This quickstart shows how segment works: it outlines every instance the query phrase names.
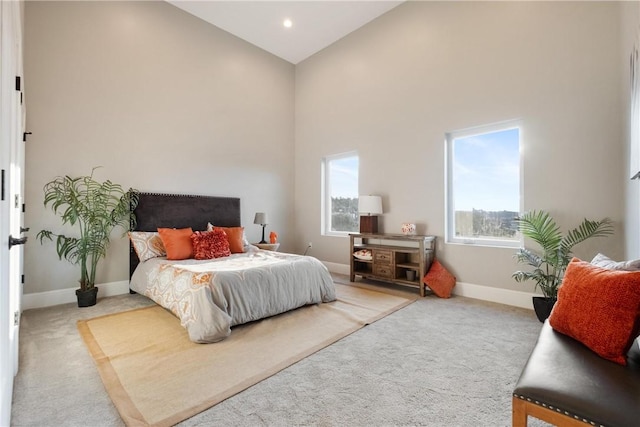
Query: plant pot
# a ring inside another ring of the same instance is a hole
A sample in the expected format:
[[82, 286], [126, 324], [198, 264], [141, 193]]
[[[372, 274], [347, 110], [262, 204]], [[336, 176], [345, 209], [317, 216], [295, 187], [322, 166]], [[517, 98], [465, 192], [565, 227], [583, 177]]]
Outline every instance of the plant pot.
[[97, 299], [98, 288], [94, 287], [83, 292], [81, 289], [77, 289], [76, 292], [78, 307], [87, 307], [96, 305]]
[[532, 297], [533, 304], [534, 310], [539, 321], [544, 322], [549, 316], [557, 300], [556, 298], [538, 297]]

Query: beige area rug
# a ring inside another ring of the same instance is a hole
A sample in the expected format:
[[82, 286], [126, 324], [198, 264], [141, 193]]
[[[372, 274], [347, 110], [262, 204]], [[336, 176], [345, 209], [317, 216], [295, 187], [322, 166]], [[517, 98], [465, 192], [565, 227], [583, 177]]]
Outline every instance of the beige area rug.
[[361, 328], [406, 306], [416, 300], [357, 287], [336, 284], [337, 298], [335, 302], [309, 306], [253, 323], [233, 328], [230, 337], [216, 344], [195, 344], [189, 340], [186, 331], [172, 314], [158, 305], [79, 321], [78, 329], [96, 363], [105, 388], [125, 423], [130, 426], [150, 425], [163, 426], [173, 425], [198, 413], [251, 386]]

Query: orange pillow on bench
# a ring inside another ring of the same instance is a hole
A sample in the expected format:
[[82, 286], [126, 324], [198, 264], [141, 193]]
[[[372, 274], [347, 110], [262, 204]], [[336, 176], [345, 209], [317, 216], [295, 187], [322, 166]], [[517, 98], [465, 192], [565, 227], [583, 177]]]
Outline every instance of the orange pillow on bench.
[[640, 271], [622, 271], [610, 270], [595, 266], [587, 262], [574, 258], [569, 264], [558, 292], [558, 299], [549, 318], [549, 322], [552, 328], [579, 341], [602, 357], [622, 365], [626, 365], [626, 354], [636, 334], [637, 323], [640, 312]]
[[434, 260], [429, 270], [423, 279], [424, 284], [430, 288], [438, 297], [445, 298], [449, 298], [452, 290], [456, 283], [456, 279], [438, 260]]

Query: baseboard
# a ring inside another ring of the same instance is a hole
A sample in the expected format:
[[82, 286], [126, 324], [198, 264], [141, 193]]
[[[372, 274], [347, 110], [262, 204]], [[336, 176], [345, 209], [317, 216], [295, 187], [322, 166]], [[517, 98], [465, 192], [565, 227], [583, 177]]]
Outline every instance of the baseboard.
[[[532, 309], [532, 305], [531, 296], [541, 296], [533, 293], [492, 287], [461, 282], [457, 282], [452, 294], [461, 296], [523, 308]], [[350, 265], [327, 262], [322, 262], [332, 273], [350, 275]]]
[[[457, 282], [452, 294], [466, 297], [509, 305], [523, 308], [532, 309], [531, 296], [540, 296], [532, 293], [461, 282]], [[69, 288], [58, 290], [22, 295], [22, 310], [46, 307], [56, 305], [76, 302], [75, 288]], [[99, 289], [98, 298], [129, 293], [129, 281], [120, 281], [101, 284], [97, 285]], [[322, 261], [331, 273], [350, 275], [349, 265]]]
[[[77, 301], [75, 293], [76, 288], [67, 288], [65, 289], [35, 293], [23, 294], [22, 299], [22, 310], [47, 307], [62, 304], [71, 303]], [[120, 281], [101, 284], [97, 285], [99, 289], [98, 298], [123, 294], [128, 293], [129, 289], [129, 281]], [[323, 262], [332, 273], [349, 275], [350, 266], [336, 263]]]
[[[76, 288], [67, 288], [65, 289], [35, 293], [23, 294], [22, 299], [22, 310], [46, 307], [62, 304], [71, 303], [77, 301], [75, 293]], [[128, 293], [129, 289], [129, 281], [120, 281], [101, 284], [97, 285], [99, 289], [98, 298], [123, 294]], [[342, 274], [349, 275], [350, 266], [336, 263], [323, 262], [331, 272]]]
[[508, 305], [528, 309], [532, 309], [532, 296], [542, 296], [532, 293], [501, 288], [496, 288], [492, 287], [461, 282], [457, 282], [452, 294], [456, 295]]
[[[71, 303], [77, 301], [75, 293], [77, 287], [36, 293], [23, 294], [21, 311], [30, 309], [46, 307], [62, 304]], [[95, 285], [99, 288], [98, 298], [124, 294], [129, 292], [129, 281], [120, 281]]]
[[332, 273], [348, 275], [350, 274], [350, 266], [348, 265], [329, 262], [323, 261], [321, 261], [328, 269]]

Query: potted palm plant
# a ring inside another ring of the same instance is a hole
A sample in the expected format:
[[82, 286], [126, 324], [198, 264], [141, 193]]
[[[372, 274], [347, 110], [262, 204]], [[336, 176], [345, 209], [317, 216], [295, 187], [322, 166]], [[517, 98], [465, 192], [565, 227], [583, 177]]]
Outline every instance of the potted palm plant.
[[60, 259], [64, 258], [73, 264], [80, 264], [80, 288], [76, 290], [79, 308], [95, 305], [98, 289], [95, 285], [96, 270], [99, 260], [106, 256], [112, 230], [118, 226], [127, 230], [136, 223], [133, 211], [138, 202], [138, 191], [130, 188], [127, 192], [119, 185], [107, 180], [103, 182], [96, 181], [93, 176], [96, 168], [92, 169], [91, 175], [77, 177], [59, 176], [44, 185], [44, 206], [49, 206], [61, 217], [62, 225], [76, 226], [77, 234], [73, 236], [58, 234], [48, 230], [41, 230], [36, 236], [42, 244], [45, 239], [52, 240], [56, 237], [56, 250]]
[[613, 233], [613, 226], [609, 217], [598, 221], [584, 219], [581, 224], [564, 235], [550, 214], [544, 211], [532, 211], [524, 214], [515, 220], [523, 236], [532, 240], [541, 247], [540, 253], [524, 247], [518, 249], [514, 256], [518, 262], [526, 264], [533, 269], [529, 271], [517, 271], [511, 276], [518, 282], [534, 281], [537, 288], [541, 290], [543, 297], [533, 297], [534, 309], [539, 320], [543, 322], [548, 317], [557, 298], [558, 289], [561, 284], [566, 269], [572, 257], [572, 250], [574, 246], [590, 238], [609, 235]]

